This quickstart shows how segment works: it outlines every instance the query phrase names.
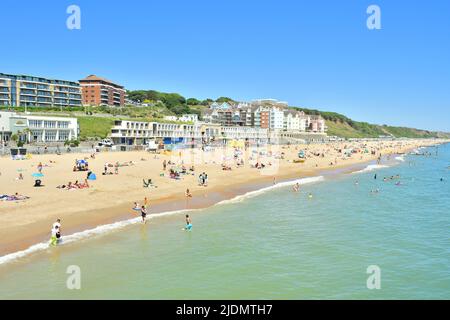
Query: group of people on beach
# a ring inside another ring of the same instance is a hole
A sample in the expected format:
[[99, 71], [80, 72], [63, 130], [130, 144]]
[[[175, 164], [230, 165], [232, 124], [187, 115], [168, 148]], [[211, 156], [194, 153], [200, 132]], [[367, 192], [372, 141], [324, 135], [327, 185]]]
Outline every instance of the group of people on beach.
[[[147, 221], [148, 209], [147, 211], [148, 203], [148, 199], [144, 197], [144, 204], [140, 205], [136, 202], [134, 202], [133, 210], [135, 211], [139, 211], [141, 215], [143, 225], [144, 223], [145, 225]], [[189, 215], [188, 214], [185, 216], [186, 220], [185, 219], [186, 224], [185, 228], [182, 230], [191, 231], [192, 229], [192, 221]], [[190, 194], [190, 192], [188, 188], [186, 192]]]
[[90, 188], [90, 186], [87, 179], [86, 180], [85, 178], [84, 183], [81, 183], [77, 180], [73, 183], [69, 181], [67, 185], [60, 185], [56, 187], [59, 189], [71, 190], [78, 189], [83, 189]]
[[206, 172], [202, 172], [199, 176], [199, 186], [205, 186], [205, 188], [208, 184], [208, 174]]

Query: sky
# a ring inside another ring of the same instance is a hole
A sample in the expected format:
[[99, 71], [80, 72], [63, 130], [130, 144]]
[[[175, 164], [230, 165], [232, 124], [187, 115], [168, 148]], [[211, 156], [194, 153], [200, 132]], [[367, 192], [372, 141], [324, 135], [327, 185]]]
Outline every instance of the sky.
[[[117, 1], [95, 0], [21, 0], [2, 0], [0, 19], [2, 23], [0, 59], [0, 73], [25, 74], [68, 80], [78, 80], [93, 74], [113, 80], [131, 90], [141, 89], [180, 93], [184, 96], [201, 99], [227, 96], [240, 101], [247, 101], [260, 98], [272, 98], [289, 102], [290, 105], [342, 113], [355, 120], [379, 124], [407, 126], [432, 130], [450, 131], [450, 0], [415, 1], [349, 0], [290, 0], [207, 0], [139, 0]], [[366, 23], [368, 18], [367, 7], [373, 4], [378, 5], [381, 11], [381, 30], [368, 30]], [[81, 11], [81, 30], [69, 30], [65, 24], [70, 15], [66, 12], [69, 5], [78, 5]]]

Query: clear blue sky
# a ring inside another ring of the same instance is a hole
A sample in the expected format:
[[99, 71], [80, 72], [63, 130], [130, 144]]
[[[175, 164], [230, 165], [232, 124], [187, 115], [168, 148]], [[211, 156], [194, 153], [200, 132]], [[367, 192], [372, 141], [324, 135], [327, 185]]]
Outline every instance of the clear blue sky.
[[[203, 98], [225, 96], [240, 100], [249, 100], [257, 98], [274, 98], [287, 101], [292, 105], [339, 112], [357, 120], [381, 124], [403, 125], [429, 129], [450, 131], [450, 1], [362, 0], [269, 1], [237, 0], [178, 1], [162, 0], [122, 1], [88, 0], [29, 1], [3, 0], [0, 15], [2, 23], [0, 61], [0, 72], [27, 74], [78, 81], [91, 73], [111, 79], [131, 89], [152, 89], [169, 92], [178, 92], [187, 97]], [[371, 31], [366, 28], [366, 9], [371, 3], [381, 6], [382, 30]], [[79, 5], [82, 13], [81, 30], [67, 30], [66, 25], [66, 8], [71, 4]]]

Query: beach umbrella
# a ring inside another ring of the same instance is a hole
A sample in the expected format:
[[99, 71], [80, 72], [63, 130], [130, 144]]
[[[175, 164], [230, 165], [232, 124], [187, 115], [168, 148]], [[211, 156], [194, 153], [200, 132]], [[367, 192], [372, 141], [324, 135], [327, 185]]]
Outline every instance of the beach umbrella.
[[45, 176], [41, 173], [34, 173], [33, 172], [32, 177], [37, 178], [41, 178]]
[[96, 180], [96, 174], [92, 173], [89, 175], [88, 181], [89, 180]]
[[84, 160], [78, 160], [77, 163], [80, 164], [86, 164], [88, 163]]

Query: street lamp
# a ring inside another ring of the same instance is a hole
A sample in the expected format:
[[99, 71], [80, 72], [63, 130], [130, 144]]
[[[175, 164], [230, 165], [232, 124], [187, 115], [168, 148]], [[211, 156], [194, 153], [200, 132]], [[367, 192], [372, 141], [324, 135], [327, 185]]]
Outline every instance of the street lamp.
[[4, 128], [2, 125], [2, 133], [1, 137], [2, 141], [2, 154], [3, 156], [5, 152], [5, 148], [4, 133]]

